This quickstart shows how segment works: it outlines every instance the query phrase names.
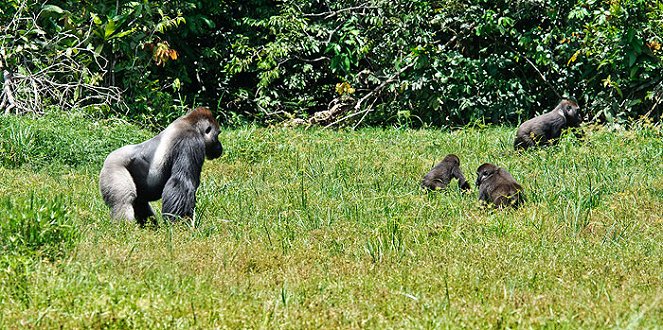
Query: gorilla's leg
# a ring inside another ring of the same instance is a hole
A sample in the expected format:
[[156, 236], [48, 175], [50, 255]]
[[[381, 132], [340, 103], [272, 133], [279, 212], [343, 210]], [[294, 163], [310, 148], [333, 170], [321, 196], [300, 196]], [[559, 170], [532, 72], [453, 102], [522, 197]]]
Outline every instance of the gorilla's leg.
[[528, 149], [528, 148], [533, 146], [536, 144], [533, 138], [533, 133], [528, 133], [530, 134], [522, 134], [516, 137], [514, 144], [514, 147], [516, 150], [521, 149]]
[[148, 218], [154, 217], [154, 213], [153, 210], [147, 201], [137, 200], [133, 203], [134, 214], [137, 221], [140, 225], [145, 225]]
[[137, 192], [135, 184], [131, 175], [125, 167], [121, 166], [103, 166], [100, 178], [100, 188], [104, 200], [111, 209], [111, 218], [117, 220], [126, 220], [131, 221], [136, 219], [133, 205], [137, 197]]

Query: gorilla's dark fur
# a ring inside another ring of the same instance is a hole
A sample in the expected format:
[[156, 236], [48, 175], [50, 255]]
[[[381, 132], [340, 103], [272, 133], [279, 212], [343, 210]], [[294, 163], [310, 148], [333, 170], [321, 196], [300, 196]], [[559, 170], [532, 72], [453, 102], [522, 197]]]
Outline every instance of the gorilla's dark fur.
[[476, 185], [479, 190], [479, 199], [482, 203], [487, 204], [491, 203], [500, 208], [507, 206], [519, 207], [525, 201], [522, 186], [518, 184], [509, 172], [495, 165], [489, 163], [485, 163], [477, 169], [477, 176]]
[[466, 180], [460, 168], [460, 160], [455, 154], [449, 154], [439, 163], [424, 176], [421, 185], [424, 188], [432, 190], [445, 189], [450, 182], [452, 178], [458, 179], [459, 188], [466, 190], [470, 190], [470, 185]]
[[578, 104], [570, 100], [562, 100], [554, 110], [526, 121], [518, 128], [514, 144], [514, 149], [526, 149], [533, 146], [540, 145], [548, 145], [555, 142], [560, 135], [563, 128], [570, 127], [575, 127], [579, 126], [580, 122], [579, 108]]
[[114, 151], [107, 156], [99, 176], [99, 185], [104, 201], [110, 207], [112, 219], [136, 220], [143, 225], [154, 213], [148, 202], [163, 198], [162, 215], [171, 220], [177, 217], [191, 217], [195, 206], [197, 189], [199, 185], [204, 158], [213, 159], [220, 157], [222, 153], [222, 146], [218, 139], [219, 125], [208, 108], [200, 107], [177, 119], [155, 137], [140, 144], [125, 146]]

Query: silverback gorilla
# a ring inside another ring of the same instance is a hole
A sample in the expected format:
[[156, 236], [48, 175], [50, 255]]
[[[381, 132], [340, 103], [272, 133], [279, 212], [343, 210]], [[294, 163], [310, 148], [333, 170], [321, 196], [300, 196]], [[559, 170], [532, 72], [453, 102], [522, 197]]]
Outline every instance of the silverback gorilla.
[[111, 219], [135, 220], [142, 225], [154, 213], [148, 202], [162, 198], [162, 217], [172, 220], [178, 217], [191, 217], [195, 206], [197, 189], [199, 185], [204, 158], [213, 159], [220, 157], [222, 153], [222, 144], [218, 141], [219, 125], [207, 107], [199, 107], [174, 121], [155, 137], [139, 144], [124, 146], [110, 153], [105, 160], [99, 179], [100, 190], [104, 200], [111, 210]]
[[578, 104], [570, 100], [562, 100], [554, 110], [526, 121], [518, 128], [514, 144], [514, 149], [526, 149], [538, 145], [548, 145], [560, 136], [563, 128], [570, 127], [577, 127], [580, 122], [579, 108]]

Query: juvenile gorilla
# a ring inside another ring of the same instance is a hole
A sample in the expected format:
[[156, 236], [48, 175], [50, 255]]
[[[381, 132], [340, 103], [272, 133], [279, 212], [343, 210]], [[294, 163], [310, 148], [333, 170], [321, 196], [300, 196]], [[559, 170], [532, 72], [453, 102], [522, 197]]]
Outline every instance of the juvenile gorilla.
[[487, 204], [491, 203], [500, 208], [507, 206], [519, 207], [524, 201], [523, 189], [521, 185], [517, 183], [509, 172], [495, 165], [489, 163], [485, 163], [477, 169], [477, 176], [476, 185], [479, 190], [479, 199], [482, 203]]
[[222, 153], [222, 146], [218, 139], [219, 125], [208, 108], [200, 107], [177, 119], [155, 137], [139, 144], [121, 147], [108, 155], [100, 172], [99, 183], [101, 193], [105, 202], [111, 208], [111, 219], [136, 220], [143, 225], [154, 213], [148, 202], [162, 198], [162, 216], [172, 220], [178, 217], [192, 216], [196, 200], [196, 191], [199, 185], [204, 158], [213, 159], [220, 157]]
[[470, 186], [464, 177], [460, 167], [460, 162], [458, 157], [453, 154], [449, 154], [439, 163], [424, 176], [421, 185], [424, 188], [432, 190], [445, 189], [450, 182], [452, 178], [457, 178], [460, 189], [469, 190]]
[[554, 110], [526, 121], [518, 128], [514, 144], [514, 149], [526, 149], [533, 146], [540, 145], [548, 145], [554, 142], [561, 134], [562, 129], [568, 127], [578, 127], [580, 122], [579, 108], [578, 104], [570, 100], [562, 100]]

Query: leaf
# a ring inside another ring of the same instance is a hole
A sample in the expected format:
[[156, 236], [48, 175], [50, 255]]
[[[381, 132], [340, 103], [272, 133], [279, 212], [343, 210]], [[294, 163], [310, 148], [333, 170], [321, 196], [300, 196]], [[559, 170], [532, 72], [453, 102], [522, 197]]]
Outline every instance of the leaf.
[[61, 8], [59, 6], [53, 5], [44, 5], [42, 8], [42, 12], [47, 13], [62, 15], [65, 11]]
[[102, 23], [102, 21], [99, 17], [99, 16], [94, 13], [90, 13], [90, 14], [93, 19], [94, 24], [99, 25], [103, 24]]
[[567, 66], [576, 61], [579, 54], [580, 54], [580, 50], [579, 50], [575, 52], [572, 56], [567, 62]]
[[637, 58], [637, 55], [634, 53], [632, 52], [628, 54], [628, 60], [629, 62], [628, 66], [631, 67], [635, 62]]
[[109, 40], [109, 38], [115, 31], [115, 23], [113, 20], [109, 20], [107, 24], [106, 25], [104, 33], [104, 38], [105, 40]]
[[132, 29], [125, 31], [120, 32], [114, 35], [113, 35], [111, 39], [114, 39], [121, 38], [134, 32], [135, 30], [135, 28], [132, 28]]
[[346, 71], [350, 71], [351, 67], [350, 57], [344, 56], [343, 59], [343, 67]]
[[213, 21], [206, 17], [201, 17], [201, 20], [206, 24], [208, 28], [213, 29], [216, 27], [215, 23]]

